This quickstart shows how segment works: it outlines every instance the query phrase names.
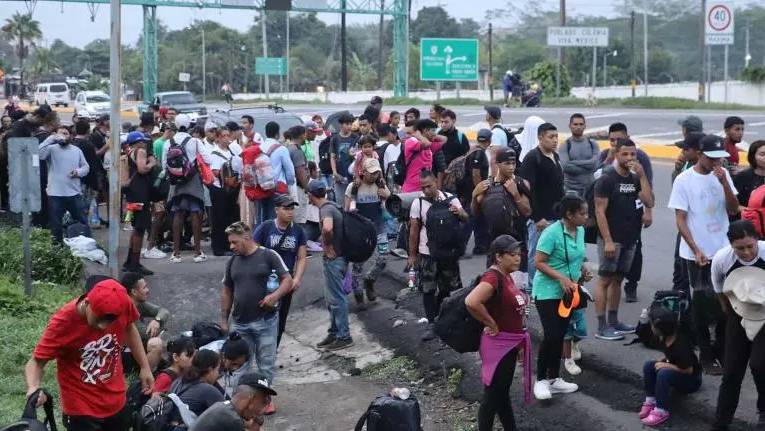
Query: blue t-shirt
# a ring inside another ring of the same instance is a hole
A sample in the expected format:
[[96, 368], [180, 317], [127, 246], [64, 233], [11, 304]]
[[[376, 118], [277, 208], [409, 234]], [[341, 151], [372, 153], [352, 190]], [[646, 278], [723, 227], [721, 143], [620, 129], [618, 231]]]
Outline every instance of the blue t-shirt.
[[274, 220], [268, 220], [257, 227], [253, 235], [254, 240], [262, 246], [276, 251], [281, 256], [291, 275], [294, 271], [299, 247], [306, 246], [307, 238], [302, 228], [292, 223], [286, 232], [286, 235], [281, 246], [277, 248], [285, 231], [278, 228]]

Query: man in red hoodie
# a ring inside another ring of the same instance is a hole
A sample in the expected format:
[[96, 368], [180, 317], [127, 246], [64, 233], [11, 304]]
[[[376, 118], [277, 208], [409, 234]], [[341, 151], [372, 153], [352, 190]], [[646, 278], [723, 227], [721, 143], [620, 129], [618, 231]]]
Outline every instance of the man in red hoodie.
[[724, 140], [724, 150], [729, 153], [728, 161], [730, 166], [731, 174], [734, 175], [738, 172], [739, 158], [739, 150], [736, 145], [742, 141], [744, 132], [745, 124], [744, 120], [742, 118], [735, 116], [727, 117], [724, 124], [725, 139]]
[[126, 398], [126, 386], [121, 355], [123, 343], [129, 346], [138, 365], [144, 394], [151, 395], [154, 383], [152, 373], [139, 333], [134, 324], [139, 317], [138, 311], [130, 299], [125, 288], [115, 280], [109, 278], [98, 282], [87, 293], [68, 303], [54, 313], [25, 368], [25, 374], [28, 398], [39, 392], [37, 407], [41, 406], [47, 399], [40, 391], [44, 368], [50, 360], [56, 360], [64, 427], [70, 431], [123, 431], [129, 427], [129, 413], [125, 410]]

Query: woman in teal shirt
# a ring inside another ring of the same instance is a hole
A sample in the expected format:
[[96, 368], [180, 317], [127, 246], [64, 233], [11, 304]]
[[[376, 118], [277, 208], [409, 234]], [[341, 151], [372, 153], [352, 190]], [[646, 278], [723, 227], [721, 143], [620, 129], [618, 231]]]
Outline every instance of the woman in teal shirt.
[[584, 238], [584, 227], [588, 218], [588, 207], [584, 200], [574, 195], [565, 195], [557, 205], [561, 219], [550, 225], [542, 232], [537, 245], [534, 264], [537, 271], [534, 276], [532, 293], [543, 328], [544, 338], [538, 352], [537, 367], [537, 381], [534, 386], [534, 394], [537, 399], [550, 399], [553, 393], [573, 393], [579, 388], [576, 384], [565, 382], [559, 375], [564, 338], [570, 317], [562, 318], [558, 313], [559, 302], [565, 293], [572, 293], [577, 287], [577, 280], [593, 276], [583, 264], [586, 253]]

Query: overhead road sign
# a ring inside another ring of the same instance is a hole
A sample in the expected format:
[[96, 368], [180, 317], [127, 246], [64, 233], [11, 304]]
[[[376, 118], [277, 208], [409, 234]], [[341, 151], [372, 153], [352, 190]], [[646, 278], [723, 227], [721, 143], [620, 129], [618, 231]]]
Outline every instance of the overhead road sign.
[[420, 45], [420, 64], [421, 80], [426, 81], [478, 81], [479, 77], [478, 58], [479, 60], [478, 39], [456, 39], [422, 38]]
[[734, 6], [732, 2], [708, 1], [705, 17], [705, 40], [707, 45], [732, 45], [734, 42]]
[[609, 43], [609, 28], [605, 27], [548, 27], [547, 42], [547, 46], [564, 47], [608, 47]]

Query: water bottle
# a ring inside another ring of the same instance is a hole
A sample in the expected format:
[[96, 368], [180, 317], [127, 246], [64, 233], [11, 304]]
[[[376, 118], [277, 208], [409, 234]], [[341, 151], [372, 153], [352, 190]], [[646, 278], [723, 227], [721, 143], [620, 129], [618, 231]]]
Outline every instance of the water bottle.
[[639, 323], [643, 325], [645, 325], [649, 323], [648, 310], [643, 308], [639, 317]]
[[[267, 294], [271, 294], [275, 292], [279, 287], [279, 282], [278, 277], [275, 270], [272, 269], [272, 270], [267, 282]], [[279, 302], [275, 303], [275, 308], [279, 309]]]
[[410, 268], [409, 272], [408, 273], [408, 285], [409, 289], [414, 290], [416, 289], [416, 276], [417, 276], [416, 272], [414, 268]]

